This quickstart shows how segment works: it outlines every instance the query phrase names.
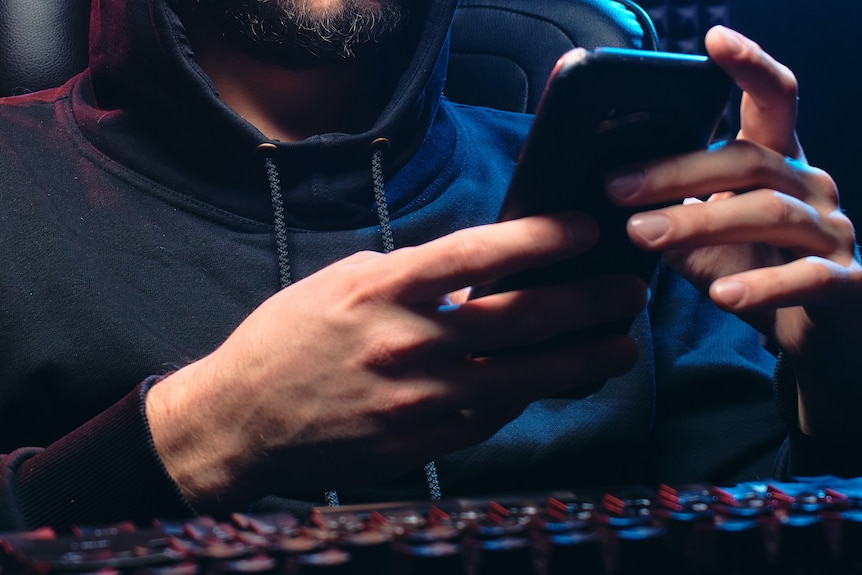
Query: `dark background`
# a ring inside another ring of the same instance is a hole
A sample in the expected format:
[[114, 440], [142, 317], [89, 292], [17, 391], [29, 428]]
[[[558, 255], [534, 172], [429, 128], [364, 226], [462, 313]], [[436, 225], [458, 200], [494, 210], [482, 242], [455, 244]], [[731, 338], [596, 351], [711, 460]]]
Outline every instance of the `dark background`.
[[696, 2], [675, 0], [638, 0], [654, 20], [665, 50], [703, 53], [702, 38], [707, 29], [714, 24], [728, 25], [753, 38], [775, 57], [795, 71], [800, 83], [800, 113], [798, 131], [810, 163], [828, 171], [837, 180], [843, 204], [858, 228], [862, 228], [862, 149], [856, 140], [862, 126], [862, 65], [854, 38], [862, 29], [862, 0], [701, 0]]

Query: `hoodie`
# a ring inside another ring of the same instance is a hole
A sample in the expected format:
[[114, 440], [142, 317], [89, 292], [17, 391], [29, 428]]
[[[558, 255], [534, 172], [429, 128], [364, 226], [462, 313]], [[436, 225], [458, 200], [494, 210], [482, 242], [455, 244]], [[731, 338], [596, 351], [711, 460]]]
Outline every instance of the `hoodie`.
[[[414, 42], [399, 63], [391, 98], [372, 127], [362, 134], [321, 134], [293, 144], [271, 141], [224, 104], [197, 63], [172, 0], [93, 0], [89, 68], [59, 88], [2, 100], [0, 113], [0, 454], [0, 531], [50, 525], [63, 531], [71, 525], [188, 516], [196, 514], [166, 473], [152, 444], [143, 407], [146, 391], [164, 373], [213, 351], [254, 308], [282, 287], [356, 251], [416, 245], [461, 228], [494, 221], [531, 117], [457, 104], [442, 97], [448, 52], [448, 31], [457, 0], [417, 0], [414, 10]], [[436, 461], [443, 496], [666, 480], [729, 481], [766, 473], [786, 431], [775, 414], [770, 383], [776, 359], [762, 348], [755, 333], [734, 317], [719, 311], [683, 280], [666, 271], [657, 276], [653, 300], [631, 329], [642, 350], [637, 367], [584, 400], [549, 399], [537, 402], [488, 441]], [[427, 497], [422, 470], [388, 482], [339, 492], [342, 503]], [[274, 494], [255, 509], [322, 503], [322, 492]], [[372, 144], [386, 138], [386, 150]]]

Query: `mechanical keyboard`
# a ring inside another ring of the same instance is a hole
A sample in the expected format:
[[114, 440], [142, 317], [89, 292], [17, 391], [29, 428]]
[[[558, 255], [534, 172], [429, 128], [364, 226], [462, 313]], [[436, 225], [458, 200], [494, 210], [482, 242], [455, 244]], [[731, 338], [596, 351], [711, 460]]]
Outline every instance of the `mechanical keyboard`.
[[372, 505], [316, 508], [304, 518], [287, 513], [235, 514], [228, 518], [202, 517], [184, 520], [154, 520], [151, 525], [74, 526], [71, 534], [58, 534], [48, 529], [0, 534], [0, 575], [306, 575], [331, 573], [354, 575], [756, 575], [862, 574], [862, 478], [810, 477], [788, 482], [754, 482], [725, 487], [702, 484], [625, 487], [471, 499], [446, 499], [436, 502], [390, 502]]

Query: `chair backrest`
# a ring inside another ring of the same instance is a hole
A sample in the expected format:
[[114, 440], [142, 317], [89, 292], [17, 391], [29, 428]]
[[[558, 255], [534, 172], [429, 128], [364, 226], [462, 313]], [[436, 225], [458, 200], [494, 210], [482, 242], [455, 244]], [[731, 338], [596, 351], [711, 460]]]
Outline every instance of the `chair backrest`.
[[640, 6], [629, 0], [462, 0], [453, 23], [451, 42], [451, 57], [445, 93], [453, 101], [513, 111], [534, 112], [549, 74], [560, 55], [574, 47], [592, 48], [606, 46], [655, 50], [659, 47], [656, 31], [649, 16]]
[[[447, 96], [455, 101], [517, 111], [533, 111], [546, 79], [558, 56], [574, 46], [592, 47], [603, 46], [658, 48], [658, 40], [649, 16], [631, 0], [462, 0], [455, 17], [452, 32], [452, 56], [446, 90]], [[0, 96], [19, 94], [59, 85], [86, 66], [90, 0], [0, 0]]]
[[21, 94], [59, 85], [86, 66], [90, 0], [0, 0], [0, 96]]

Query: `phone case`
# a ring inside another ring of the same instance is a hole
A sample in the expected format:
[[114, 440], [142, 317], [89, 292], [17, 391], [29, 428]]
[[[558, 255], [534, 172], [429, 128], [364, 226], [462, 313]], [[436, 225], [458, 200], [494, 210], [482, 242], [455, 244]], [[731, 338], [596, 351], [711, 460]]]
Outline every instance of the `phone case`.
[[614, 205], [604, 194], [604, 180], [610, 169], [707, 147], [713, 136], [728, 102], [732, 84], [730, 77], [707, 57], [625, 49], [602, 48], [594, 50], [573, 49], [561, 58], [550, 76], [498, 217], [501, 221], [528, 215], [565, 210], [581, 210], [594, 215], [601, 226], [601, 238], [596, 249], [558, 265], [532, 270], [474, 289], [474, 298], [490, 293], [598, 275], [631, 272], [649, 280], [659, 256], [638, 250], [629, 240], [625, 228], [630, 215], [646, 208], [626, 209]]

